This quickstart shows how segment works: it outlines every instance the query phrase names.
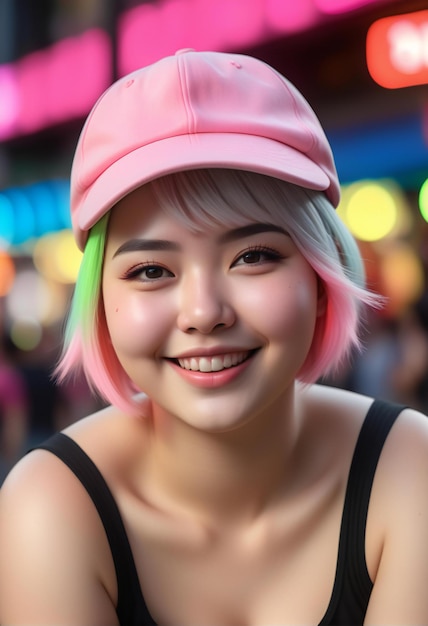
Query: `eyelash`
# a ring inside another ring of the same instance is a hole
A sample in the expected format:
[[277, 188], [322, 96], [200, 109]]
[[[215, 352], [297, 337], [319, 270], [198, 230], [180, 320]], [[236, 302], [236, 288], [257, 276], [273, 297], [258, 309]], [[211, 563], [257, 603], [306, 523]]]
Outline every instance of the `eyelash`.
[[[234, 266], [247, 255], [256, 254], [264, 255], [265, 257], [264, 261], [271, 262], [279, 261], [285, 257], [274, 249], [268, 246], [260, 245], [255, 245], [247, 248], [238, 255], [231, 265], [232, 268]], [[143, 272], [152, 269], [157, 269], [168, 273], [172, 278], [174, 274], [162, 266], [154, 262], [145, 262], [131, 268], [123, 275], [123, 280], [132, 280], [140, 277]], [[263, 262], [263, 260], [259, 260], [254, 263], [242, 263], [245, 265], [258, 265]], [[162, 277], [151, 279], [146, 277], [146, 282], [154, 282]]]
[[[158, 269], [168, 273], [171, 277], [173, 276], [172, 272], [171, 272], [162, 266], [154, 262], [145, 262], [131, 268], [123, 274], [123, 280], [131, 280], [139, 278], [143, 272], [152, 269]], [[144, 278], [148, 282], [154, 282], [160, 278], [155, 279]]]
[[[258, 253], [265, 256], [265, 261], [272, 262], [278, 261], [284, 258], [284, 256], [276, 250], [268, 246], [260, 245], [256, 245], [249, 247], [238, 255], [236, 259], [232, 265], [236, 265], [237, 262], [242, 259], [246, 256], [254, 253]], [[264, 261], [259, 261], [255, 263], [249, 263], [246, 265], [257, 265]]]

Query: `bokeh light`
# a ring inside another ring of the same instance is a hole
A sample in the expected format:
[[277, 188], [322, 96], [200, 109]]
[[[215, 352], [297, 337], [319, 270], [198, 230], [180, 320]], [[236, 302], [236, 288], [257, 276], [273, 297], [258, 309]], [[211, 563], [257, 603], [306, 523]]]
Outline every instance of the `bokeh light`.
[[428, 222], [428, 178], [422, 185], [419, 192], [419, 209], [422, 216], [424, 220]]
[[14, 322], [24, 319], [25, 320], [32, 319], [43, 326], [47, 326], [61, 319], [65, 312], [67, 306], [68, 296], [67, 292], [59, 285], [51, 282], [41, 275], [34, 269], [29, 268], [18, 273], [7, 299], [6, 306], [9, 318]]
[[0, 224], [0, 244], [4, 245], [8, 245], [13, 239], [14, 234], [15, 230], [15, 215], [12, 203], [5, 193], [0, 193], [0, 213], [1, 217]]
[[42, 327], [39, 321], [29, 316], [24, 316], [16, 320], [11, 324], [10, 337], [14, 345], [21, 350], [26, 351], [34, 350], [38, 345], [42, 338]]
[[63, 284], [73, 284], [76, 280], [81, 261], [82, 255], [76, 244], [73, 236], [71, 230], [63, 230], [56, 233], [47, 234], [39, 239], [35, 245], [33, 255], [34, 264], [38, 271], [45, 277]]
[[15, 226], [12, 243], [17, 245], [21, 244], [34, 236], [35, 232], [35, 221], [33, 209], [28, 196], [24, 188], [10, 188], [5, 192], [11, 202], [14, 209], [15, 219], [14, 217]]
[[380, 260], [380, 274], [384, 292], [388, 299], [388, 307], [391, 313], [395, 315], [399, 314], [408, 306], [414, 303], [422, 295], [424, 287], [424, 269], [420, 259], [409, 243], [397, 241], [386, 249]]
[[15, 265], [13, 260], [7, 251], [3, 250], [0, 250], [0, 297], [3, 297], [7, 295], [11, 289], [15, 278], [16, 272]]
[[361, 241], [375, 242], [387, 237], [403, 234], [409, 231], [412, 221], [411, 214], [403, 193], [399, 186], [391, 181], [360, 181], [343, 188], [341, 202], [338, 208], [338, 212], [344, 222], [355, 237]]
[[0, 244], [19, 246], [35, 239], [47, 233], [70, 228], [69, 201], [69, 182], [64, 180], [47, 180], [39, 183], [18, 187], [11, 187], [4, 190], [0, 193]]

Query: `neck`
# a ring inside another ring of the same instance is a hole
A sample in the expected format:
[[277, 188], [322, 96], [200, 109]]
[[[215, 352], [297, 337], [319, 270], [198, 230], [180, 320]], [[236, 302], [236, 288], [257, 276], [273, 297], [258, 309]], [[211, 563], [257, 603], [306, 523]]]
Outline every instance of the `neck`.
[[205, 522], [215, 524], [237, 524], [254, 520], [274, 501], [279, 492], [283, 490], [290, 473], [299, 429], [299, 421], [296, 417], [294, 392], [247, 423], [227, 432], [206, 432], [195, 428], [171, 416], [158, 407], [154, 407], [153, 420], [153, 435], [148, 476], [172, 506], [197, 516]]

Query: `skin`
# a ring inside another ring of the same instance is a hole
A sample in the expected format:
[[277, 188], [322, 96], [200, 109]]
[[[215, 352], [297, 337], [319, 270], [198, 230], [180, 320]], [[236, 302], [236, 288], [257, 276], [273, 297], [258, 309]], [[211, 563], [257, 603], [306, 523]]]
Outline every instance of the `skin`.
[[[224, 226], [194, 236], [162, 213], [144, 187], [123, 200], [114, 211], [109, 226], [103, 281], [103, 300], [112, 343], [125, 370], [147, 396], [144, 420], [128, 416], [111, 407], [78, 422], [66, 430], [92, 458], [108, 482], [122, 512], [148, 607], [159, 625], [218, 625], [317, 624], [322, 620], [332, 592], [345, 487], [355, 442], [372, 399], [327, 387], [301, 387], [294, 379], [309, 350], [318, 317], [324, 313], [325, 300], [315, 275], [286, 233], [275, 231], [237, 233]], [[8, 477], [0, 498], [0, 622], [6, 624], [117, 625], [114, 607], [117, 594], [114, 567], [101, 523], [83, 487], [56, 457], [40, 450], [24, 458]], [[366, 532], [366, 559], [374, 587], [366, 618], [366, 624], [428, 624], [428, 603], [425, 586], [428, 575], [428, 425], [423, 415], [406, 409], [395, 424], [382, 452], [372, 491]], [[177, 366], [177, 359], [219, 359], [231, 353], [247, 358], [243, 364], [213, 373], [190, 373]], [[142, 249], [141, 240], [168, 241], [159, 248]]]

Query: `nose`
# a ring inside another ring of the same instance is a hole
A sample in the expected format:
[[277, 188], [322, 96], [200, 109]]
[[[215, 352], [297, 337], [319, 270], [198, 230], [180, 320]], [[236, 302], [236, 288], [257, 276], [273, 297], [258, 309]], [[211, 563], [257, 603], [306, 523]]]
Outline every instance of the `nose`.
[[209, 278], [204, 274], [194, 274], [183, 281], [180, 293], [180, 302], [177, 325], [184, 332], [197, 332], [208, 334], [222, 328], [230, 328], [235, 322], [235, 312], [225, 287], [215, 280]]

